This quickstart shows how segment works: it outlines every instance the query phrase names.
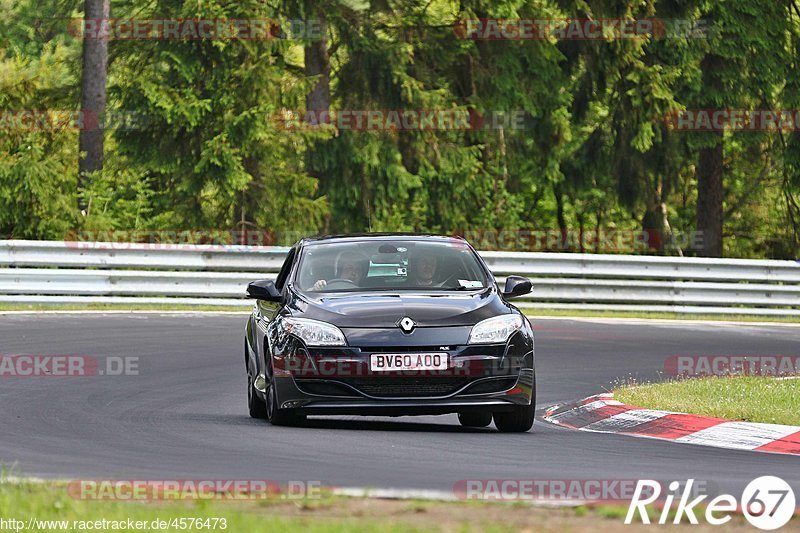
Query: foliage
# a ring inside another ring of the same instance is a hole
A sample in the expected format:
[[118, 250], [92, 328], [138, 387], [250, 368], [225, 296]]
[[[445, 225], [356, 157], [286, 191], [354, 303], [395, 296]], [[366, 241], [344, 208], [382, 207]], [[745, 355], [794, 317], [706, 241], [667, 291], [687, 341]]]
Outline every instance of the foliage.
[[[485, 128], [362, 131], [329, 125], [289, 128], [280, 118], [288, 111], [304, 112], [306, 97], [321, 77], [306, 74], [303, 48], [320, 36], [287, 34], [285, 39], [241, 40], [115, 40], [110, 43], [108, 115], [134, 119], [106, 129], [106, 164], [84, 190], [77, 190], [77, 131], [73, 128], [23, 129], [4, 126], [0, 146], [0, 235], [20, 238], [62, 238], [74, 229], [261, 230], [285, 245], [302, 233], [359, 231], [425, 231], [449, 233], [476, 231], [581, 233], [650, 230], [661, 236], [661, 245], [646, 252], [692, 254], [691, 239], [667, 246], [668, 235], [691, 235], [696, 221], [698, 152], [717, 138], [708, 134], [670, 128], [665, 117], [688, 108], [800, 109], [800, 81], [797, 77], [800, 16], [795, 3], [770, 0], [648, 0], [617, 2], [602, 0], [287, 0], [270, 3], [258, 1], [114, 0], [112, 18], [163, 19], [271, 19], [288, 29], [290, 19], [326, 18], [326, 51], [330, 56], [330, 106], [332, 110], [435, 110], [520, 118]], [[725, 254], [729, 256], [792, 258], [800, 252], [800, 132], [726, 132], [723, 137]], [[0, 0], [0, 112], [40, 109], [78, 110], [81, 42], [68, 34], [68, 19], [81, 16], [81, 3], [74, 0]], [[594, 39], [470, 40], [461, 37], [459, 21], [492, 18], [510, 19], [612, 19], [661, 21], [671, 30], [678, 21], [704, 29], [704, 33]], [[597, 239], [591, 244], [558, 241], [558, 251], [643, 251], [602, 248]], [[703, 79], [701, 64], [711, 56], [722, 58], [713, 86]], [[509, 247], [540, 250], [543, 244], [517, 239]], [[78, 195], [88, 202], [87, 212], [78, 212]]]

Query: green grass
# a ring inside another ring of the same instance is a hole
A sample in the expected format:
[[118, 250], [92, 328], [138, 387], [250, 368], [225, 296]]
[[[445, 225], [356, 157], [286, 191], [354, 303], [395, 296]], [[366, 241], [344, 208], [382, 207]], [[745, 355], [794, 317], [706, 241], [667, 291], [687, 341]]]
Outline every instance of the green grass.
[[[185, 503], [163, 503], [86, 501], [76, 500], [69, 496], [64, 488], [52, 485], [22, 483], [18, 484], [0, 484], [0, 518], [27, 520], [31, 517], [41, 520], [69, 520], [71, 530], [74, 521], [94, 521], [98, 520], [119, 521], [131, 520], [149, 522], [159, 519], [217, 518], [226, 522], [227, 531], [276, 531], [299, 530], [319, 532], [370, 531], [377, 527], [376, 523], [360, 523], [355, 520], [345, 520], [338, 523], [330, 523], [303, 517], [290, 517], [266, 511], [270, 515], [268, 520], [264, 520], [264, 513], [244, 511], [240, 506], [204, 501]], [[390, 531], [405, 531], [405, 529], [387, 523], [380, 526]], [[207, 531], [222, 531], [221, 526]], [[169, 531], [180, 530], [180, 527], [170, 527]]]
[[[94, 521], [121, 522], [124, 531], [128, 520], [151, 523], [155, 520], [190, 519], [218, 519], [216, 528], [181, 527], [180, 523], [158, 530], [167, 531], [246, 531], [283, 532], [306, 531], [327, 533], [373, 531], [406, 532], [441, 531], [504, 533], [508, 531], [567, 532], [618, 532], [622, 526], [629, 504], [592, 504], [569, 507], [532, 506], [526, 501], [506, 502], [467, 500], [450, 502], [426, 500], [394, 500], [338, 496], [323, 490], [318, 498], [284, 499], [279, 494], [257, 500], [141, 501], [125, 502], [80, 500], [70, 496], [67, 481], [33, 482], [24, 480], [8, 482], [0, 470], [0, 519], [6, 520], [5, 531], [15, 531], [6, 521], [13, 519], [27, 522], [31, 518], [48, 521], [68, 521], [68, 531], [75, 531], [74, 521]], [[743, 517], [737, 514], [728, 525], [729, 530], [749, 530]], [[719, 530], [702, 521], [691, 529], [701, 533]], [[651, 531], [652, 526], [642, 526], [637, 519], [632, 526], [624, 526], [627, 531]], [[647, 511], [652, 521], [659, 519], [660, 508], [648, 506]], [[221, 519], [225, 520], [226, 529], [221, 527]], [[50, 531], [60, 530], [51, 526]]]
[[[336, 532], [385, 531], [392, 532], [425, 531], [503, 532], [547, 525], [539, 529], [543, 531], [615, 531], [619, 526], [626, 506], [602, 508], [598, 511], [583, 506], [579, 512], [572, 509], [554, 509], [494, 502], [465, 501], [457, 502], [384, 500], [338, 496], [323, 492], [319, 498], [288, 500], [275, 495], [267, 499], [252, 501], [188, 501], [124, 502], [81, 500], [70, 497], [66, 482], [3, 482], [0, 474], [0, 515], [1, 519], [67, 521], [71, 531], [75, 521], [138, 521], [150, 523], [154, 520], [191, 519], [225, 519], [227, 531], [287, 531]], [[181, 531], [180, 524], [176, 524], [165, 531]], [[205, 531], [224, 531], [221, 527], [210, 529], [206, 526]]]
[[[289, 531], [334, 532], [362, 532], [380, 531], [399, 532], [431, 530], [395, 521], [391, 518], [349, 516], [345, 515], [321, 518], [318, 514], [339, 505], [345, 505], [348, 499], [324, 494], [321, 499], [304, 499], [288, 501], [275, 496], [266, 500], [248, 501], [134, 502], [87, 501], [72, 499], [63, 483], [17, 483], [0, 483], [0, 518], [14, 518], [26, 521], [32, 517], [38, 520], [68, 520], [71, 529], [75, 521], [96, 521], [100, 520], [125, 522], [129, 520], [151, 523], [155, 520], [192, 519], [218, 519], [216, 528], [189, 528], [188, 530], [284, 532]], [[173, 531], [187, 530], [178, 523], [162, 530]], [[222, 519], [226, 527], [222, 528]]]
[[687, 413], [734, 420], [792, 425], [800, 425], [800, 379], [778, 380], [772, 377], [740, 376], [685, 379], [661, 383], [638, 385], [626, 385], [614, 391], [615, 398], [623, 403], [639, 407]]

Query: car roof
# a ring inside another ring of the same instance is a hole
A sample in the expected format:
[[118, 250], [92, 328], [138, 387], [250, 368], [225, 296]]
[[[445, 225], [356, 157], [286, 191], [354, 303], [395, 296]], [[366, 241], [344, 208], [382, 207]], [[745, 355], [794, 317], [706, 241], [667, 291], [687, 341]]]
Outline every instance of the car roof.
[[333, 242], [363, 242], [373, 240], [393, 240], [399, 238], [410, 240], [466, 243], [465, 238], [458, 236], [450, 236], [434, 234], [419, 233], [385, 232], [375, 233], [363, 233], [343, 234], [327, 235], [319, 237], [307, 238], [302, 239], [298, 244], [313, 244]]

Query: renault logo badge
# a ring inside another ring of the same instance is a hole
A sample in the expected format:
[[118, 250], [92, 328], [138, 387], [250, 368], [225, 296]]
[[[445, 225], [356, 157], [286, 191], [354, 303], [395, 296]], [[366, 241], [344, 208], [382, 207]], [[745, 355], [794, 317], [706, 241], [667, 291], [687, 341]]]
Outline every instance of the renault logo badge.
[[416, 326], [415, 322], [409, 317], [404, 317], [399, 321], [399, 326], [404, 333], [411, 333]]

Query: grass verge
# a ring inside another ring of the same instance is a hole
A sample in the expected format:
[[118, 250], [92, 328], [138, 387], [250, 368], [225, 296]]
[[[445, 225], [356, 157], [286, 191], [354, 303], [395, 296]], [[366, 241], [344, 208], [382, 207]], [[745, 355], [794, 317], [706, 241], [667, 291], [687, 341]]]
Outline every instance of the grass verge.
[[[31, 483], [0, 483], [0, 519], [6, 520], [4, 530], [18, 531], [9, 523], [11, 519], [23, 521], [26, 529], [29, 520], [48, 521], [65, 521], [66, 527], [43, 523], [32, 530], [71, 531], [90, 529], [83, 525], [92, 521], [94, 530], [114, 530], [112, 522], [124, 523], [129, 520], [152, 524], [154, 520], [176, 522], [160, 528], [146, 527], [141, 530], [182, 531], [251, 531], [372, 532], [441, 531], [478, 532], [535, 531], [616, 532], [622, 527], [627, 505], [561, 508], [534, 507], [530, 505], [471, 501], [451, 502], [412, 500], [389, 500], [341, 497], [328, 494], [318, 499], [285, 500], [277, 496], [264, 501], [118, 502], [78, 500], [69, 496], [65, 482]], [[729, 531], [749, 530], [742, 516], [735, 516], [725, 529]], [[652, 527], [634, 523], [624, 528], [633, 531], [651, 531]], [[691, 531], [716, 531], [711, 525], [691, 526]], [[197, 528], [197, 519], [205, 524]], [[650, 519], [658, 519], [654, 511]], [[196, 526], [187, 528], [187, 522]]]
[[791, 425], [800, 425], [800, 379], [779, 379], [763, 376], [732, 376], [730, 377], [712, 377], [685, 379], [660, 383], [639, 385], [626, 385], [614, 391], [615, 399], [623, 403], [639, 407], [687, 413], [734, 420]]

